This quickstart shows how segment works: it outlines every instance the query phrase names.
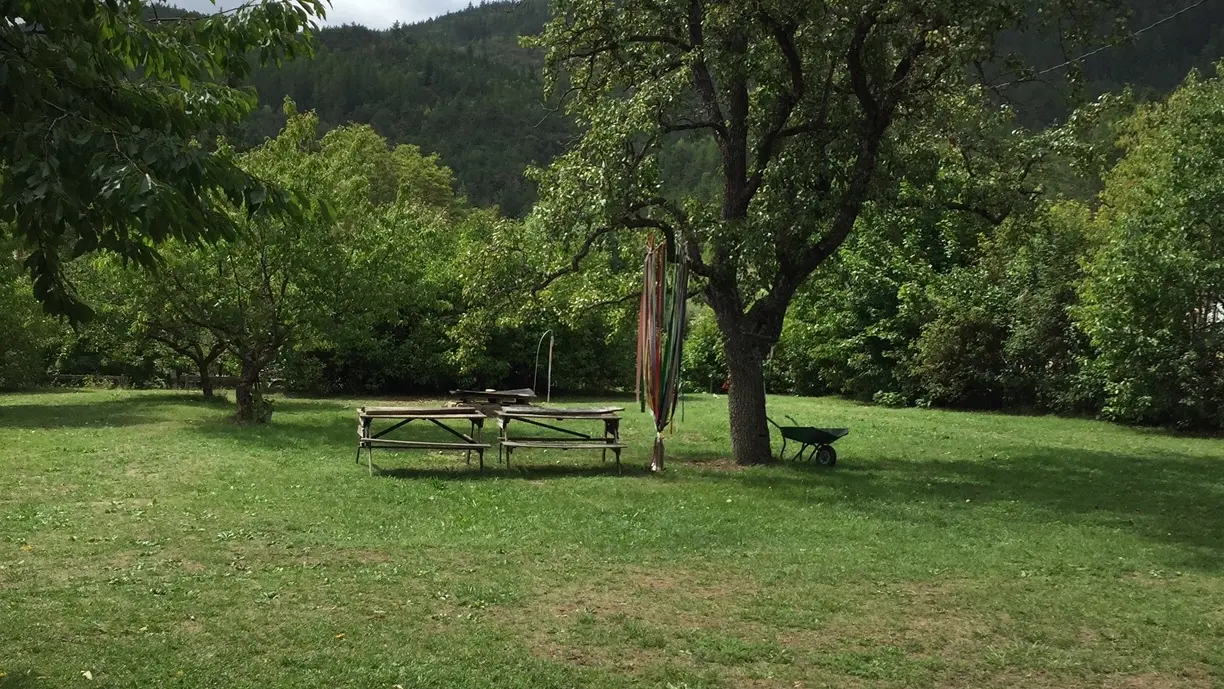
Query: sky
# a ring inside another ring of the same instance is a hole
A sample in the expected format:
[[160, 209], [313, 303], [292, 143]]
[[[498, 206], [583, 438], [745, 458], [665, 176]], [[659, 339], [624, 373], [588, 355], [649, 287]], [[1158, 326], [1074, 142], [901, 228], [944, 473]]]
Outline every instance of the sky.
[[[394, 22], [409, 23], [416, 22], [451, 11], [466, 8], [471, 0], [331, 0], [331, 8], [327, 13], [326, 24], [333, 25], [356, 23], [373, 28], [389, 28]], [[208, 13], [231, 8], [241, 3], [235, 0], [217, 0], [216, 5], [206, 0], [170, 0], [169, 4], [203, 13]]]

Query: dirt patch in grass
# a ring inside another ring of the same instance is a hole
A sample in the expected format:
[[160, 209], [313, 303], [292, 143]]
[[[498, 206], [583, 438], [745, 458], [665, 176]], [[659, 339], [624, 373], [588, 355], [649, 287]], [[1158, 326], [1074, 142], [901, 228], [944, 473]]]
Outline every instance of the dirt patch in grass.
[[1103, 685], [1105, 689], [1207, 689], [1213, 686], [1211, 678], [1201, 669], [1194, 669], [1180, 675], [1173, 675], [1153, 672], [1124, 676], [1112, 676]]
[[492, 608], [488, 611], [494, 620], [517, 635], [538, 657], [586, 666], [610, 666], [631, 673], [665, 662], [671, 666], [692, 664], [691, 658], [667, 648], [669, 641], [688, 630], [714, 630], [738, 623], [736, 611], [757, 592], [757, 584], [746, 578], [678, 570], [630, 569], [596, 581], [574, 582], [544, 588], [520, 606]]
[[1168, 578], [1141, 572], [1131, 572], [1124, 577], [1127, 581], [1145, 586], [1157, 588], [1163, 588], [1168, 586], [1170, 582]]
[[321, 567], [355, 565], [366, 565], [387, 564], [393, 561], [390, 555], [381, 551], [369, 549], [330, 548], [326, 549], [314, 548], [308, 554], [290, 556], [294, 564], [306, 567]]
[[183, 633], [193, 635], [202, 632], [204, 628], [202, 623], [192, 617], [181, 621], [178, 626], [179, 630]]
[[[557, 662], [606, 668], [636, 676], [661, 667], [717, 672], [732, 686], [789, 687], [809, 685], [866, 686], [882, 678], [914, 685], [946, 683], [950, 686], [1007, 686], [1006, 682], [985, 681], [977, 674], [958, 683], [957, 674], [980, 664], [983, 653], [1011, 642], [1011, 619], [1003, 613], [974, 610], [959, 597], [972, 585], [971, 581], [909, 582], [890, 586], [864, 585], [852, 596], [855, 604], [831, 613], [812, 628], [798, 628], [751, 606], [763, 590], [756, 581], [741, 575], [679, 570], [629, 570], [597, 580], [543, 588], [519, 607], [492, 608], [486, 612], [502, 627], [513, 632], [536, 656]], [[775, 589], [786, 600], [815, 600], [834, 592]], [[1064, 675], [1036, 686], [1066, 686]], [[847, 584], [836, 585], [843, 596]]]
[[668, 460], [681, 465], [696, 469], [712, 471], [737, 472], [751, 469], [752, 467], [737, 464], [733, 459], [725, 455], [714, 455], [710, 456], [683, 456]]

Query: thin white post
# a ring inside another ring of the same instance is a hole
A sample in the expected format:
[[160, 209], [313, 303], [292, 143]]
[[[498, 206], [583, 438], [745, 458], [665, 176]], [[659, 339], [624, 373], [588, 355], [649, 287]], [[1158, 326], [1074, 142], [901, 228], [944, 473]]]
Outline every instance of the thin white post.
[[[538, 361], [543, 341], [546, 336], [551, 336], [552, 332], [551, 330], [546, 330], [541, 336], [537, 345], [537, 351], [535, 357], [535, 365], [533, 375], [533, 383], [532, 388], [533, 392], [538, 390]], [[550, 377], [551, 365], [551, 340], [550, 342], [550, 364], [549, 375]]]

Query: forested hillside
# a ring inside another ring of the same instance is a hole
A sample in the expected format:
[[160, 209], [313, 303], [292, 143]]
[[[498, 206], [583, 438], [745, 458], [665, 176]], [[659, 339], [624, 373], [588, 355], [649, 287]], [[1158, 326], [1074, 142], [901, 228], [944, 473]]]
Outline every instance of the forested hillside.
[[[411, 143], [439, 156], [456, 174], [461, 191], [477, 206], [498, 205], [508, 215], [521, 217], [535, 200], [535, 189], [521, 174], [527, 165], [545, 163], [557, 155], [573, 132], [565, 120], [543, 102], [540, 56], [518, 46], [517, 36], [538, 33], [547, 19], [547, 3], [542, 0], [485, 3], [426, 22], [377, 31], [354, 25], [320, 30], [316, 59], [258, 71], [253, 79], [263, 105], [244, 137], [249, 145], [276, 134], [284, 123], [279, 108], [286, 95], [301, 107], [317, 111], [325, 128], [349, 122], [368, 123], [394, 143]], [[1064, 117], [1072, 100], [1134, 85], [1141, 96], [1161, 95], [1173, 89], [1192, 68], [1209, 69], [1224, 53], [1224, 5], [1207, 2], [1145, 32], [1126, 45], [1110, 48], [1084, 61], [1085, 87], [1077, 91], [1067, 84], [1065, 69], [1054, 70], [1038, 83], [1010, 89], [1009, 97], [1024, 123], [1036, 128]], [[1136, 1], [1131, 27], [1137, 31], [1194, 4], [1185, 0]], [[1055, 66], [1070, 57], [1055, 43], [1012, 37], [1009, 48], [1027, 53], [1032, 64]], [[688, 157], [669, 166], [673, 184], [689, 189], [701, 180]]]
[[560, 152], [571, 130], [566, 122], [544, 104], [539, 59], [518, 46], [517, 36], [538, 32], [546, 19], [545, 3], [490, 4], [421, 24], [376, 31], [355, 25], [320, 30], [316, 59], [259, 71], [252, 80], [260, 95], [262, 107], [246, 134], [246, 143], [254, 144], [274, 135], [284, 123], [279, 106], [286, 95], [304, 108], [316, 110], [325, 128], [351, 122], [370, 124], [393, 143], [411, 143], [439, 156], [456, 171], [461, 192], [478, 206], [496, 205], [511, 217], [525, 214], [536, 195], [522, 173], [528, 164], [545, 164]]

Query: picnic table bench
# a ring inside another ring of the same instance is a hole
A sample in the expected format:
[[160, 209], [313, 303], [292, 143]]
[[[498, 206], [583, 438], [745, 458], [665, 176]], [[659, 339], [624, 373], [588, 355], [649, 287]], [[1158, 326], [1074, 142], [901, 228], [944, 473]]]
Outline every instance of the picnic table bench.
[[[627, 446], [620, 442], [619, 434], [620, 412], [624, 408], [580, 409], [555, 409], [532, 407], [503, 408], [496, 413], [499, 430], [499, 463], [504, 458], [508, 469], [513, 449], [521, 448], [557, 449], [561, 450], [596, 449], [602, 451], [602, 460], [606, 462], [607, 451], [612, 450], [619, 472], [621, 450]], [[561, 436], [510, 437], [509, 428], [512, 421], [520, 421], [525, 424], [558, 432]], [[554, 424], [575, 421], [602, 421], [603, 433], [599, 436], [560, 427]]]
[[[486, 415], [471, 407], [419, 408], [361, 407], [358, 413], [358, 434], [357, 457], [359, 463], [362, 449], [367, 450], [367, 462], [369, 471], [372, 476], [372, 451], [375, 447], [394, 450], [422, 449], [463, 450], [467, 452], [466, 460], [469, 465], [472, 452], [477, 452], [479, 465], [483, 471], [483, 452], [492, 445], [480, 442], [480, 435]], [[385, 438], [389, 434], [414, 421], [427, 422], [441, 428], [458, 439], [450, 442], [405, 440]], [[465, 421], [470, 423], [470, 433], [466, 434], [446, 425], [447, 421]], [[375, 420], [395, 421], [391, 426], [374, 433], [373, 425]]]

